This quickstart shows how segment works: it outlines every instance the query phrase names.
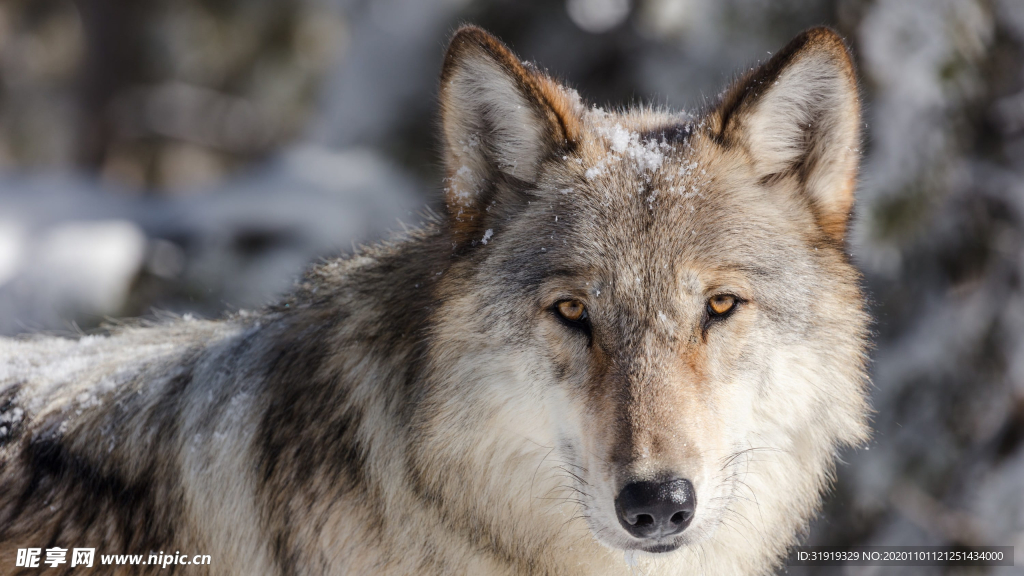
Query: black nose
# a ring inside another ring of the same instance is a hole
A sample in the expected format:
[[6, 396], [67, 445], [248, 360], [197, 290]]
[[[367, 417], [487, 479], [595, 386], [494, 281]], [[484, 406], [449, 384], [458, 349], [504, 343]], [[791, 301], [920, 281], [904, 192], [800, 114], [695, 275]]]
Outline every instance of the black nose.
[[690, 523], [694, 516], [696, 501], [695, 491], [690, 481], [683, 479], [675, 479], [664, 482], [634, 482], [625, 486], [615, 500], [615, 507], [619, 521], [628, 532], [637, 538], [654, 539], [675, 535], [683, 531]]

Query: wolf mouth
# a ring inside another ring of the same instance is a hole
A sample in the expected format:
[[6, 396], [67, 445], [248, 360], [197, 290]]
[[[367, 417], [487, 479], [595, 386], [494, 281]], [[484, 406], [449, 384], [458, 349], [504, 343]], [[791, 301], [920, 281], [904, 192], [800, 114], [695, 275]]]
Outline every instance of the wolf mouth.
[[630, 547], [626, 549], [658, 554], [672, 552], [682, 547], [683, 542], [681, 541], [649, 545], [639, 545], [635, 547]]

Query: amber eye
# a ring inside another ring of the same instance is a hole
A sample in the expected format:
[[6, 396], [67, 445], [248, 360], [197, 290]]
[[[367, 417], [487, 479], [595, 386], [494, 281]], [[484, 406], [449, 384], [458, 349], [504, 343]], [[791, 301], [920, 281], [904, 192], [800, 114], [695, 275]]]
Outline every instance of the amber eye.
[[736, 306], [736, 297], [728, 294], [721, 294], [711, 297], [708, 301], [708, 310], [714, 315], [723, 315], [731, 311]]
[[574, 322], [580, 322], [587, 319], [587, 314], [586, 309], [582, 302], [575, 300], [566, 300], [558, 303], [557, 306], [558, 313], [565, 319]]

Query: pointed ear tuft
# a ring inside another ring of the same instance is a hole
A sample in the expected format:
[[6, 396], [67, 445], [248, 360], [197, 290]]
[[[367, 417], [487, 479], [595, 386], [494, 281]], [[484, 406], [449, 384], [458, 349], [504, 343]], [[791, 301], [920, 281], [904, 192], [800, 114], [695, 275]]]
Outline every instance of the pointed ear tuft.
[[860, 129], [860, 106], [854, 66], [849, 52], [840, 36], [829, 28], [814, 28], [801, 34], [767, 62], [738, 81], [726, 92], [712, 117], [720, 140], [726, 145], [739, 147], [747, 153], [756, 173], [762, 182], [776, 182], [791, 178], [797, 182], [822, 229], [835, 240], [843, 241], [853, 203], [859, 157]]
[[579, 104], [564, 87], [541, 73], [528, 68], [501, 42], [480, 28], [466, 25], [455, 33], [447, 50], [441, 75], [440, 100], [447, 182], [446, 200], [456, 234], [469, 238], [481, 230], [483, 213], [495, 199], [495, 187], [509, 182], [535, 183], [541, 163], [547, 158], [571, 148], [578, 140], [580, 132]]

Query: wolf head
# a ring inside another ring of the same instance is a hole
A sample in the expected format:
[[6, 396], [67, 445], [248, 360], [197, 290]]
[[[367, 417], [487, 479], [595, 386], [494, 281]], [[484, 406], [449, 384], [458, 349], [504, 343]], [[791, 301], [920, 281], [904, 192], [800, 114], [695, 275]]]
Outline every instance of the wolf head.
[[646, 109], [611, 112], [585, 105], [576, 93], [516, 58], [503, 44], [478, 28], [466, 27], [455, 33], [443, 64], [440, 94], [452, 263], [441, 280], [430, 355], [435, 375], [416, 425], [420, 435], [420, 486], [463, 518], [467, 532], [509, 553], [539, 554], [575, 533], [584, 526], [604, 550], [642, 551], [653, 566], [669, 558], [698, 565], [711, 554], [738, 573], [758, 571], [776, 561], [811, 515], [831, 474], [836, 449], [866, 438], [865, 372], [866, 322], [856, 273], [844, 250], [859, 157], [859, 103], [854, 70], [845, 45], [833, 31], [820, 28], [803, 33], [767, 62], [739, 79], [712, 108], [693, 116]]

